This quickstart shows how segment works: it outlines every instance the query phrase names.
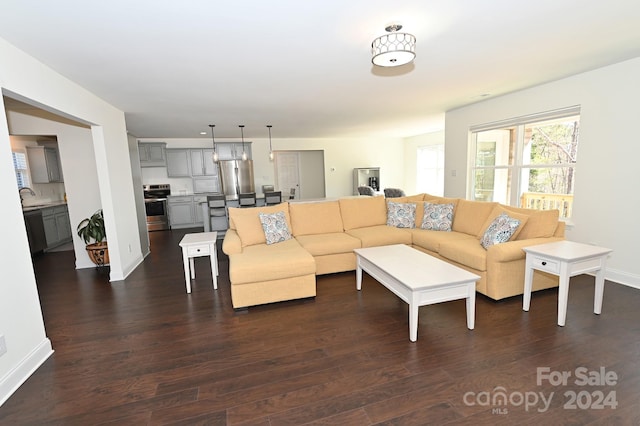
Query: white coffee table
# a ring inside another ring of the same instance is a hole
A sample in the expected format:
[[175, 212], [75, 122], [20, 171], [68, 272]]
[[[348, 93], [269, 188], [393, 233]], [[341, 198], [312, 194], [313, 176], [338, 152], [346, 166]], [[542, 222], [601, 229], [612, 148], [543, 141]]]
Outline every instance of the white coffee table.
[[361, 290], [362, 278], [362, 271], [366, 272], [382, 284], [409, 305], [409, 333], [411, 342], [417, 341], [418, 313], [418, 307], [442, 302], [466, 298], [467, 327], [473, 330], [475, 315], [475, 283], [481, 277], [405, 245], [390, 245], [377, 247], [354, 249], [357, 258], [356, 285], [357, 290]]
[[217, 290], [217, 279], [218, 271], [216, 241], [217, 237], [217, 232], [201, 232], [197, 233], [186, 234], [182, 239], [179, 244], [182, 249], [184, 272], [187, 293], [191, 293], [191, 284], [190, 279], [195, 279], [194, 257], [209, 256], [210, 260], [213, 280], [213, 288]]
[[557, 275], [559, 279], [558, 302], [558, 318], [557, 322], [559, 326], [565, 326], [570, 277], [590, 272], [596, 272], [594, 306], [594, 314], [601, 314], [604, 286], [604, 273], [607, 255], [613, 251], [607, 248], [569, 241], [558, 241], [556, 242], [522, 248], [526, 254], [525, 277], [523, 301], [523, 310], [529, 312], [531, 297], [533, 275], [534, 269]]

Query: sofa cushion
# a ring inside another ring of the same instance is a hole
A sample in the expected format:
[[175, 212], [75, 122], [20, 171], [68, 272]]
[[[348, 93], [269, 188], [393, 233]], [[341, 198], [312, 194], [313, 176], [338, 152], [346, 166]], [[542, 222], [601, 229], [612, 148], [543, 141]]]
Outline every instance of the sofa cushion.
[[361, 247], [361, 241], [357, 238], [342, 232], [338, 233], [332, 233], [296, 236], [296, 238], [300, 245], [312, 255], [315, 256], [319, 256], [343, 253], [349, 253], [353, 251], [353, 249]]
[[440, 231], [451, 231], [452, 227], [454, 207], [454, 203], [442, 204], [423, 202], [424, 212], [422, 222], [420, 228], [429, 230]]
[[475, 237], [468, 239], [460, 239], [451, 241], [441, 242], [438, 254], [444, 258], [480, 271], [486, 271], [486, 265], [487, 251], [483, 248]]
[[518, 236], [513, 239], [520, 240], [535, 238], [545, 238], [553, 236], [558, 226], [559, 216], [559, 210], [543, 210], [527, 209], [508, 206], [503, 206], [507, 212], [520, 213], [528, 216], [528, 220], [523, 226]]
[[242, 244], [239, 236], [236, 230], [227, 229], [225, 233], [222, 245], [222, 249], [224, 253], [228, 255], [232, 254], [241, 253], [242, 251]]
[[291, 220], [293, 236], [343, 232], [342, 218], [338, 201], [323, 201], [321, 202], [297, 203], [291, 203], [289, 206], [289, 212]]
[[497, 204], [494, 202], [489, 202], [475, 201], [460, 199], [455, 209], [452, 228], [454, 231], [463, 232], [473, 236], [477, 236], [483, 228], [482, 227], [490, 213]]
[[517, 219], [521, 222], [518, 227], [513, 234], [509, 240], [515, 240], [529, 219], [529, 215], [517, 212], [507, 210], [501, 205], [496, 205], [486, 220], [477, 236], [479, 240], [483, 237], [488, 227], [492, 224], [495, 219], [502, 214], [508, 214], [512, 218]]
[[[272, 213], [277, 211], [284, 210], [288, 217], [289, 217], [288, 208], [288, 202], [284, 202], [279, 204], [270, 206], [256, 207], [252, 208], [248, 208], [228, 207], [229, 229], [236, 230], [235, 218], [240, 216], [249, 215], [253, 216], [254, 215], [253, 211], [257, 215], [258, 212], [268, 213]], [[290, 224], [290, 218], [288, 219]]]
[[437, 196], [429, 194], [424, 194], [423, 199], [426, 202], [434, 203], [439, 204], [454, 204], [454, 212], [455, 214], [455, 209], [457, 206], [459, 199], [457, 198], [452, 198]]
[[510, 217], [507, 213], [502, 213], [493, 220], [484, 233], [480, 241], [481, 245], [486, 249], [492, 245], [507, 242], [513, 235], [520, 225], [520, 220]]
[[414, 228], [416, 220], [416, 203], [397, 203], [388, 201], [387, 204], [387, 225], [402, 228]]
[[444, 232], [432, 230], [420, 229], [415, 229], [411, 231], [412, 233], [412, 244], [434, 252], [439, 252], [440, 246], [443, 242], [466, 239], [472, 239], [476, 241], [478, 240], [474, 237], [467, 234], [453, 231], [451, 232]]
[[258, 244], [244, 247], [243, 252], [239, 254], [230, 254], [229, 259], [230, 265], [228, 269], [232, 285], [273, 280], [315, 274], [315, 262], [310, 253], [306, 250], [294, 239], [291, 239], [275, 245]]
[[359, 239], [361, 242], [362, 247], [370, 247], [397, 244], [404, 244], [411, 245], [412, 239], [411, 231], [408, 229], [399, 228], [383, 225], [380, 225], [363, 228], [353, 229], [346, 232], [350, 235]]
[[414, 227], [420, 227], [422, 221], [424, 208], [423, 203], [423, 198], [424, 194], [417, 194], [419, 195], [408, 196], [386, 199], [387, 205], [387, 212], [389, 209], [389, 203], [410, 203], [415, 204], [415, 218]]
[[348, 230], [386, 224], [387, 215], [385, 198], [380, 196], [366, 197], [342, 198], [339, 200], [340, 210], [342, 218], [344, 230]]
[[391, 202], [404, 203], [414, 203], [418, 204], [424, 200], [424, 195], [426, 194], [416, 194], [416, 195], [397, 197], [395, 197], [391, 199], [386, 199], [388, 203], [390, 200]]
[[234, 226], [240, 238], [243, 247], [258, 244], [262, 244], [266, 243], [265, 234], [259, 218], [259, 213], [274, 213], [279, 211], [283, 211], [287, 222], [287, 226], [291, 229], [288, 207], [288, 203], [285, 202], [277, 205], [265, 207], [241, 208], [228, 208], [230, 221]]
[[279, 211], [275, 213], [259, 213], [259, 218], [265, 235], [266, 243], [269, 245], [288, 240], [292, 238], [286, 219], [285, 215], [283, 211]]

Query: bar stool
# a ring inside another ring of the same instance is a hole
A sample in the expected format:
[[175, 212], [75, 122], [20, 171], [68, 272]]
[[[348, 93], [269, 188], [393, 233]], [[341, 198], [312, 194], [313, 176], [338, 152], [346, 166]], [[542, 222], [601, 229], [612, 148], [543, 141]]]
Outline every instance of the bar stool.
[[265, 204], [268, 206], [278, 204], [282, 202], [282, 195], [281, 191], [275, 191], [271, 192], [266, 192], [264, 193], [265, 197]]
[[240, 193], [239, 196], [239, 206], [242, 207], [255, 207], [256, 205], [256, 195], [255, 191], [250, 193]]

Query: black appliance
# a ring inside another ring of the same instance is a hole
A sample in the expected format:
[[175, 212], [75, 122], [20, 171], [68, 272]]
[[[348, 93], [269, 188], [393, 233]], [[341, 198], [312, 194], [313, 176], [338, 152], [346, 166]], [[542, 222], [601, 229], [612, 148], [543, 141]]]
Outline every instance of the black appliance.
[[370, 186], [375, 190], [373, 191], [378, 191], [379, 189], [379, 185], [378, 178], [376, 177], [370, 177], [369, 180], [369, 186]]
[[170, 229], [168, 217], [167, 198], [171, 192], [169, 184], [148, 184], [143, 186], [147, 227], [148, 231], [153, 231], [166, 230]]
[[47, 245], [46, 240], [46, 236], [43, 221], [41, 209], [36, 209], [36, 210], [25, 212], [24, 217], [30, 250], [32, 255], [36, 253], [41, 252], [46, 249]]

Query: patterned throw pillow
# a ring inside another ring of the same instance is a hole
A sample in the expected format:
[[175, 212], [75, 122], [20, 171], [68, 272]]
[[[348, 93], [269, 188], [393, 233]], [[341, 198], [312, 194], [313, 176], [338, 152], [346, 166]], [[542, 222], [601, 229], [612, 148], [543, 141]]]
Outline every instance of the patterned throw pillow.
[[259, 213], [259, 216], [262, 227], [265, 234], [266, 242], [268, 245], [288, 240], [292, 238], [290, 231], [288, 227], [285, 214], [283, 211], [270, 214], [264, 213]]
[[481, 244], [486, 250], [492, 245], [506, 242], [509, 240], [520, 224], [520, 220], [509, 217], [506, 213], [502, 213], [493, 220], [486, 230], [481, 240]]
[[421, 226], [422, 229], [451, 232], [452, 226], [454, 206], [452, 203], [448, 204], [424, 203], [424, 211], [423, 220]]
[[387, 225], [402, 228], [415, 228], [415, 220], [416, 204], [412, 203], [403, 203], [387, 202]]

